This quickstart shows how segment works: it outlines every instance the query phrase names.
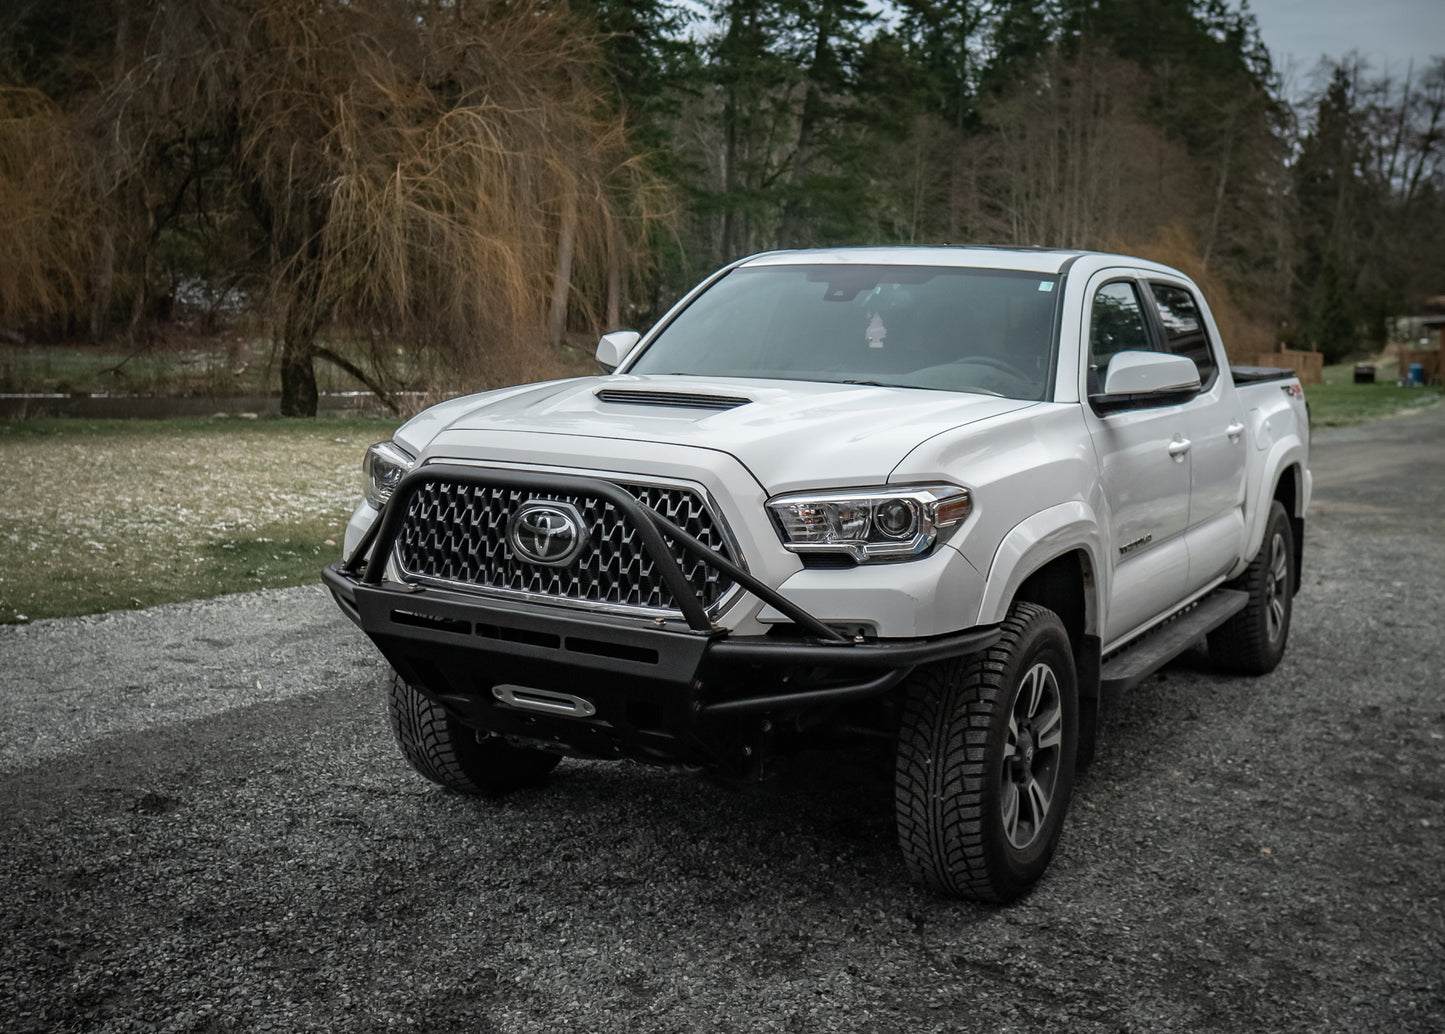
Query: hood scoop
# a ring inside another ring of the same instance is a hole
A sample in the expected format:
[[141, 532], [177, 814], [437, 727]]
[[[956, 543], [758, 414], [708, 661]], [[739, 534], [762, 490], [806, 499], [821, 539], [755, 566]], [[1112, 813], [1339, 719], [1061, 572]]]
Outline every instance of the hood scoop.
[[595, 397], [606, 403], [720, 411], [730, 410], [750, 403], [751, 399], [744, 397], [687, 392], [603, 388], [595, 393]]

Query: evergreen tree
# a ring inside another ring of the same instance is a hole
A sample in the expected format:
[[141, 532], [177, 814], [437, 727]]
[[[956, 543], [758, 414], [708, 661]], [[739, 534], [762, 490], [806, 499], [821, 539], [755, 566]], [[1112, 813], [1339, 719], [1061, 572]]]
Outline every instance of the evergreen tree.
[[712, 91], [716, 97], [721, 149], [714, 184], [699, 191], [702, 210], [715, 212], [718, 218], [714, 252], [725, 261], [749, 253], [772, 236], [773, 192], [782, 170], [782, 149], [788, 142], [792, 91], [799, 78], [798, 70], [778, 51], [786, 16], [776, 0], [721, 0], [713, 12], [723, 29], [709, 48]]
[[977, 126], [975, 99], [979, 79], [978, 38], [986, 13], [983, 0], [901, 0], [899, 32], [907, 42], [910, 55], [921, 79], [930, 93], [934, 110], [960, 134]]
[[684, 36], [688, 26], [696, 18], [686, 8], [669, 0], [573, 0], [571, 7], [594, 28], [605, 71], [612, 78], [617, 101], [635, 143], [652, 156], [658, 169], [670, 173], [675, 156], [671, 130], [682, 109], [683, 98], [698, 91], [701, 66], [695, 46]]
[[1058, 28], [1059, 14], [1054, 4], [1033, 2], [1029, 0], [999, 0], [994, 4], [990, 30], [990, 46], [981, 81], [982, 90], [993, 95], [1003, 92], [1029, 73], [1047, 56]]
[[1301, 260], [1297, 270], [1300, 288], [1296, 305], [1295, 343], [1323, 351], [1328, 361], [1337, 361], [1358, 346], [1359, 302], [1353, 287], [1358, 273], [1355, 266], [1356, 220], [1365, 198], [1366, 185], [1360, 175], [1366, 147], [1360, 112], [1355, 105], [1353, 77], [1349, 68], [1336, 65], [1328, 84], [1318, 102], [1311, 129], [1303, 141], [1294, 172]]
[[792, 44], [790, 57], [803, 72], [802, 97], [797, 110], [795, 146], [788, 160], [789, 167], [777, 243], [784, 248], [806, 243], [836, 243], [855, 237], [857, 223], [848, 215], [866, 202], [866, 185], [861, 173], [860, 150], [850, 109], [856, 90], [855, 80], [862, 27], [874, 19], [861, 0], [789, 0]]

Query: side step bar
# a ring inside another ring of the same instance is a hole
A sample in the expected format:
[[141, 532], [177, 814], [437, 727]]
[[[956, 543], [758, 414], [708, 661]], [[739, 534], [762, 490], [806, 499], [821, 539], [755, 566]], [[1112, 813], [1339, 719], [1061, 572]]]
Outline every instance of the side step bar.
[[1104, 663], [1101, 674], [1101, 693], [1107, 697], [1115, 697], [1134, 688], [1151, 674], [1192, 646], [1206, 635], [1243, 610], [1248, 605], [1249, 593], [1239, 590], [1219, 589], [1194, 606], [1111, 657]]

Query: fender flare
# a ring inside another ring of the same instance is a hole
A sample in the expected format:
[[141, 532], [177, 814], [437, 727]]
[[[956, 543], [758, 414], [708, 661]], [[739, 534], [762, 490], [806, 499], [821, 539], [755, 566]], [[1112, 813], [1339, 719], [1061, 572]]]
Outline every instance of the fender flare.
[[981, 625], [991, 625], [1003, 621], [1016, 594], [1027, 578], [1051, 561], [1071, 552], [1083, 551], [1089, 557], [1092, 579], [1087, 579], [1084, 603], [1086, 634], [1099, 635], [1109, 569], [1105, 564], [1103, 539], [1095, 513], [1084, 501], [1074, 500], [1047, 508], [1019, 522], [1000, 541], [989, 567], [977, 622]]
[[1245, 513], [1249, 515], [1240, 561], [1230, 572], [1229, 578], [1238, 575], [1258, 552], [1262, 545], [1272, 499], [1283, 476], [1295, 477], [1295, 511], [1290, 517], [1303, 517], [1309, 500], [1310, 484], [1305, 471], [1306, 453], [1304, 444], [1297, 434], [1290, 434], [1273, 443], [1260, 466], [1261, 475], [1246, 486]]

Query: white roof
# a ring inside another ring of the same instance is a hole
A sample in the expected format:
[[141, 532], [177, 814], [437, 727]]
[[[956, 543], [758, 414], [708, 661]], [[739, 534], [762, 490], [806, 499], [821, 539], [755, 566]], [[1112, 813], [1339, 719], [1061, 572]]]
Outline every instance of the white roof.
[[868, 247], [829, 248], [767, 252], [741, 259], [739, 266], [815, 264], [866, 264], [940, 266], [1014, 270], [1035, 273], [1058, 273], [1072, 260], [1087, 257], [1094, 260], [1090, 266], [1125, 265], [1175, 273], [1170, 267], [1133, 257], [1075, 250], [1022, 247], [940, 247], [880, 246]]

